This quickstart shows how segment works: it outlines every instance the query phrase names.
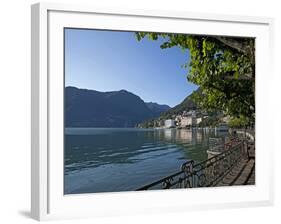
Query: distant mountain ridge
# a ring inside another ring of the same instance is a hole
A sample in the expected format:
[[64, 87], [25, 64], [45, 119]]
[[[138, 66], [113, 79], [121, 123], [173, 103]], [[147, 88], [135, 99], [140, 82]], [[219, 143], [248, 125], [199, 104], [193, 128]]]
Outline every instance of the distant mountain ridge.
[[106, 92], [101, 92], [93, 90], [81, 89], [74, 87], [65, 87], [65, 126], [68, 127], [135, 127], [139, 122], [159, 116], [163, 112], [167, 111], [170, 107], [166, 105], [160, 105], [156, 103], [146, 103], [138, 96], [125, 90]]
[[151, 102], [147, 102], [145, 103], [148, 108], [153, 112], [155, 117], [161, 116], [160, 115], [160, 114], [169, 110], [170, 108], [171, 110], [171, 107], [167, 105], [163, 104], [162, 105], [157, 103]]

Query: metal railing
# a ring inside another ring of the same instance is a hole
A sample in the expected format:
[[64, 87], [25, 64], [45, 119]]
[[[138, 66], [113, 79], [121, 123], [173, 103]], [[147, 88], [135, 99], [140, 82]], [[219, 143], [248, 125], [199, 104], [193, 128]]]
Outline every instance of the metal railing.
[[214, 186], [220, 182], [232, 169], [242, 158], [247, 156], [245, 142], [236, 139], [224, 145], [224, 151], [219, 154], [215, 155], [208, 159], [204, 161], [195, 164], [193, 160], [188, 161], [182, 164], [181, 169], [179, 172], [173, 174], [152, 183], [139, 188], [138, 190], [166, 189], [181, 188], [186, 188], [203, 187]]

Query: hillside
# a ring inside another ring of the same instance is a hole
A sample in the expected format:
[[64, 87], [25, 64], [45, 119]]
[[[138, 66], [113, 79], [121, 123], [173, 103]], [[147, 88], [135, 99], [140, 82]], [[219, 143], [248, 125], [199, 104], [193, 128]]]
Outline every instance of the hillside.
[[138, 96], [125, 90], [106, 92], [101, 92], [93, 90], [81, 89], [74, 87], [65, 87], [65, 126], [68, 127], [134, 127], [139, 123], [145, 120], [154, 118], [162, 112], [167, 110], [164, 109], [166, 105], [161, 105], [148, 103], [148, 105]]
[[162, 105], [157, 103], [151, 102], [146, 102], [146, 106], [153, 112], [153, 116], [156, 117], [161, 116], [159, 115], [163, 112], [169, 111], [167, 110], [172, 109], [167, 105]]
[[174, 115], [182, 114], [184, 111], [197, 110], [198, 108], [196, 104], [192, 99], [192, 95], [199, 90], [197, 90], [195, 91], [184, 99], [181, 103], [172, 108], [161, 114], [161, 118], [170, 118]]

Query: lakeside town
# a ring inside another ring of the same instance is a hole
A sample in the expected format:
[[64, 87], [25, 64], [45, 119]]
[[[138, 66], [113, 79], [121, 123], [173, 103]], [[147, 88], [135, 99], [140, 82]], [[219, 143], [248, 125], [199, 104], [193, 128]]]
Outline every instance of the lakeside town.
[[188, 129], [198, 127], [215, 127], [221, 130], [227, 131], [228, 129], [228, 124], [230, 120], [230, 116], [224, 116], [223, 113], [218, 113], [220, 112], [215, 113], [215, 115], [211, 115], [207, 112], [203, 112], [199, 110], [192, 110], [188, 111], [183, 111], [182, 113], [173, 115], [169, 118], [165, 119], [165, 117], [160, 116], [159, 118], [151, 120], [144, 122], [143, 123], [138, 125], [139, 128], [167, 128]]
[[195, 111], [196, 110], [193, 110], [189, 111], [185, 111], [181, 114], [177, 115], [175, 115], [173, 119], [168, 119], [164, 120], [158, 119], [160, 120], [156, 121], [156, 126], [168, 128], [175, 128], [173, 127], [182, 128], [189, 128], [198, 126], [202, 121], [204, 119], [208, 118], [208, 114]]

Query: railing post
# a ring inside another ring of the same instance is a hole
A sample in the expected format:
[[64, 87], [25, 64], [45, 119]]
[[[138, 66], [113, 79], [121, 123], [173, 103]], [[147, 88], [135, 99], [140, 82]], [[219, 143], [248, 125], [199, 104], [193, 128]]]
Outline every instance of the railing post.
[[247, 140], [243, 140], [243, 156], [245, 159], [249, 159], [249, 154], [248, 145], [248, 141]]
[[187, 180], [183, 182], [185, 186], [185, 188], [189, 187], [187, 186], [188, 184], [190, 188], [194, 187], [193, 172], [193, 168], [194, 162], [195, 161], [191, 160], [187, 162], [182, 164], [181, 169], [184, 173], [184, 180]]

